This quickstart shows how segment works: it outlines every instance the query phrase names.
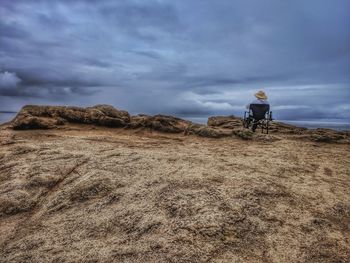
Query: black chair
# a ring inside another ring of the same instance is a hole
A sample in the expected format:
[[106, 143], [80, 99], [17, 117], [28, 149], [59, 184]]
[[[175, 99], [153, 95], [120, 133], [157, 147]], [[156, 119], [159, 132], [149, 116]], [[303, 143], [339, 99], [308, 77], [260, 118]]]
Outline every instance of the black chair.
[[270, 110], [270, 106], [267, 104], [250, 104], [250, 106], [249, 111], [245, 111], [244, 113], [243, 126], [246, 128], [250, 128], [251, 125], [254, 132], [259, 125], [263, 134], [265, 129], [266, 130], [267, 135], [269, 131], [269, 122], [272, 121], [272, 113]]

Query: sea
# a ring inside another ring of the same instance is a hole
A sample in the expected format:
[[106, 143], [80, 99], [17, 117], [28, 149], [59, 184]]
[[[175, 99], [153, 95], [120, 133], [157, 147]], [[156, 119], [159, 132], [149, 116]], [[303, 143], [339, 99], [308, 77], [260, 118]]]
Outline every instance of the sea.
[[[282, 120], [274, 120], [276, 121], [285, 123], [300, 127], [304, 127], [312, 129], [321, 128], [325, 128], [337, 130], [342, 131], [350, 131], [350, 119], [349, 121], [342, 119], [322, 119], [300, 120], [286, 120], [280, 119]], [[181, 118], [189, 120], [196, 123], [202, 124], [206, 124], [207, 122], [207, 118], [205, 117], [190, 117], [178, 116]]]
[[8, 111], [10, 112], [4, 111], [0, 111], [0, 124], [2, 124], [6, 122], [10, 121], [16, 116], [17, 112], [12, 112]]
[[[275, 120], [277, 121], [287, 123], [296, 126], [300, 127], [304, 127], [313, 129], [318, 128], [326, 128], [343, 131], [350, 131], [350, 120], [348, 121], [341, 119], [320, 119], [314, 120], [316, 119], [312, 120]], [[17, 112], [1, 112], [0, 110], [0, 124], [10, 121], [16, 116]], [[207, 117], [196, 117], [182, 116], [178, 116], [178, 117], [189, 120], [195, 123], [204, 124], [208, 123], [207, 122]]]

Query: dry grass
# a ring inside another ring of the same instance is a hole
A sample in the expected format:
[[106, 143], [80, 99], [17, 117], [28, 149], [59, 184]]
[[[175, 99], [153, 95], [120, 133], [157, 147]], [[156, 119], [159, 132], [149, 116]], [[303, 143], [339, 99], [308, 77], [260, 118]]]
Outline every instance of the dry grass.
[[72, 126], [66, 130], [16, 131], [1, 129], [0, 135], [0, 262], [231, 262], [347, 262], [350, 257], [350, 156], [348, 144], [336, 144], [287, 139], [283, 136], [259, 135], [256, 140], [243, 140], [235, 138], [210, 139], [193, 136], [174, 135], [117, 129], [93, 128], [86, 126]]

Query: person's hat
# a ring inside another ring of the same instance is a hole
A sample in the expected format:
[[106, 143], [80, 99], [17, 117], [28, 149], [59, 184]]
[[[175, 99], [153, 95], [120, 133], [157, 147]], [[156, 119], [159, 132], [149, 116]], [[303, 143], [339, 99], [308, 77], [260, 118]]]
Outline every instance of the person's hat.
[[266, 93], [265, 95], [264, 91], [258, 91], [258, 92], [254, 94], [256, 98], [266, 100], [267, 98]]

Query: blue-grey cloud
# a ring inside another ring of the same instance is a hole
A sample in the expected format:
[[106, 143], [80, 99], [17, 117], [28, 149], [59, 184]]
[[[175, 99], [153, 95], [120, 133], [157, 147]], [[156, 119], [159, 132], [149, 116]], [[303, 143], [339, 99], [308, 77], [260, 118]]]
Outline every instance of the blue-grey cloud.
[[15, 110], [28, 103], [87, 105], [97, 103], [109, 103], [133, 112], [162, 113], [185, 115], [240, 114], [256, 90], [265, 89], [279, 119], [340, 118], [350, 120], [349, 98], [350, 92], [350, 2], [346, 0], [304, 1], [255, 0], [223, 1], [199, 0], [188, 1], [152, 0], [139, 1], [133, 0], [70, 1], [66, 0], [19, 0], [15, 1], [3, 0], [0, 4], [0, 74], [9, 74], [19, 79], [14, 82], [0, 85], [0, 110]]

